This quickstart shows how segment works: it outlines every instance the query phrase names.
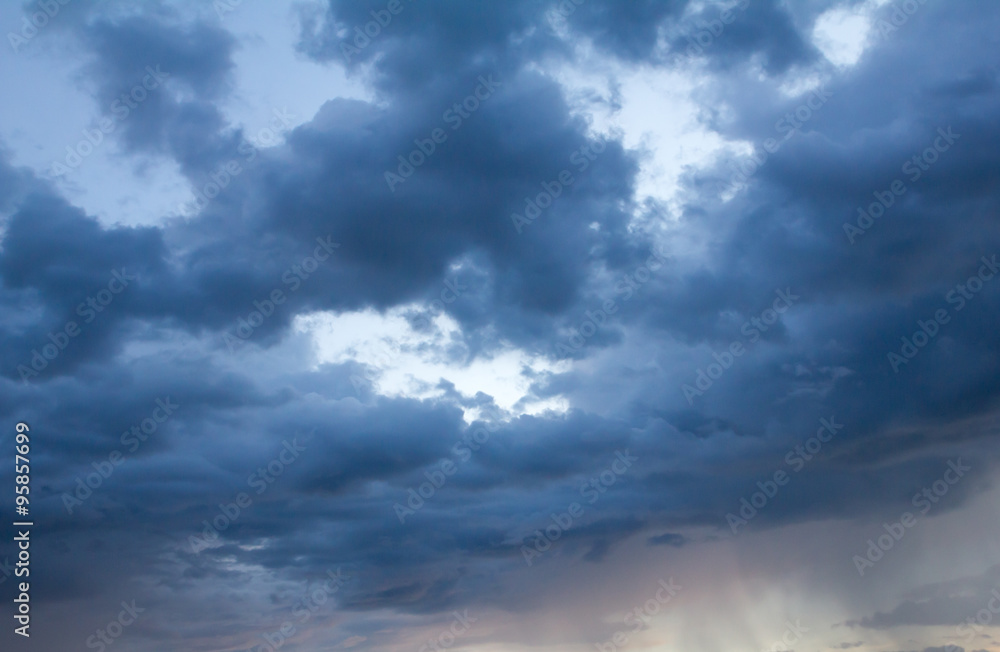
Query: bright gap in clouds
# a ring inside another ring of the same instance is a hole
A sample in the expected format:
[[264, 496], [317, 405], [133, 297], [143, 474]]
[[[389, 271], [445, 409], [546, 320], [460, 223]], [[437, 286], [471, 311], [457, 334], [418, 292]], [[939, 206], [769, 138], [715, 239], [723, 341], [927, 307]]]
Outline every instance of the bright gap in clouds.
[[358, 77], [348, 77], [341, 65], [322, 65], [294, 51], [299, 35], [298, 15], [284, 3], [244, 3], [223, 17], [223, 27], [231, 31], [239, 42], [233, 58], [236, 64], [234, 93], [224, 102], [223, 111], [232, 125], [243, 125], [250, 137], [271, 122], [275, 110], [286, 110], [293, 116], [289, 129], [312, 120], [323, 104], [335, 97], [342, 97], [374, 101], [374, 94]]
[[872, 42], [871, 37], [875, 19], [875, 11], [889, 0], [871, 0], [855, 6], [842, 5], [828, 10], [819, 16], [814, 25], [812, 37], [814, 44], [830, 62], [838, 66], [847, 67], [855, 65]]
[[[446, 315], [435, 315], [428, 328], [415, 330], [404, 314], [425, 311], [423, 306], [410, 305], [395, 308], [382, 315], [371, 309], [346, 313], [320, 312], [296, 317], [295, 330], [311, 337], [314, 345], [316, 366], [325, 363], [340, 364], [353, 361], [365, 366], [367, 372], [353, 376], [351, 384], [360, 384], [383, 396], [422, 399], [442, 396], [445, 391], [437, 386], [442, 380], [452, 383], [460, 394], [470, 398], [481, 392], [492, 397], [497, 406], [514, 416], [543, 413], [547, 411], [564, 412], [570, 407], [564, 398], [537, 400], [529, 396], [531, 383], [547, 373], [565, 371], [569, 363], [553, 361], [510, 346], [489, 357], [478, 356], [470, 362], [455, 361], [464, 357], [465, 349], [459, 324]], [[478, 410], [466, 408], [464, 417], [470, 422], [481, 416]]]
[[698, 116], [699, 106], [690, 96], [699, 82], [691, 70], [641, 66], [625, 68], [595, 54], [590, 46], [580, 46], [570, 64], [560, 65], [548, 73], [561, 84], [574, 113], [590, 122], [593, 135], [610, 134], [612, 138], [621, 137], [623, 146], [639, 153], [640, 170], [637, 181], [636, 199], [640, 202], [650, 198], [663, 202], [675, 215], [680, 209], [681, 178], [687, 169], [706, 166], [732, 145], [700, 123]]
[[[44, 32], [11, 56], [0, 57], [0, 72], [9, 95], [23, 101], [0, 104], [0, 147], [9, 146], [13, 163], [31, 168], [40, 177], [52, 180], [69, 201], [107, 225], [158, 225], [171, 215], [191, 213], [195, 189], [201, 189], [211, 178], [187, 180], [176, 161], [163, 157], [125, 153], [118, 142], [124, 126], [146, 107], [140, 102], [132, 114], [116, 122], [113, 131], [87, 142], [85, 132], [93, 134], [100, 120], [114, 117], [108, 100], [94, 100], [95, 85], [81, 83], [81, 61], [85, 61], [75, 41], [62, 41], [56, 33]], [[218, 107], [231, 128], [244, 128], [246, 136], [258, 150], [280, 145], [289, 130], [312, 119], [323, 103], [335, 97], [371, 99], [371, 93], [360, 80], [348, 78], [340, 66], [325, 66], [296, 53], [298, 26], [294, 9], [285, 3], [245, 3], [219, 16], [211, 4], [200, 7], [177, 3], [171, 8], [186, 18], [201, 14], [211, 23], [230, 31], [236, 40], [232, 91]], [[21, 3], [0, 4], [0, 24], [15, 25], [21, 22]], [[285, 111], [292, 116], [290, 123], [272, 135], [275, 111]], [[186, 90], [168, 82], [149, 93], [182, 93]], [[157, 61], [134, 61], [136, 84], [142, 81], [144, 67]], [[69, 172], [54, 174], [56, 162], [64, 166]], [[232, 158], [242, 163], [246, 157], [233, 150]], [[67, 148], [83, 152], [83, 156], [69, 153]]]
[[[576, 44], [572, 64], [559, 61], [539, 62], [533, 69], [560, 82], [573, 112], [589, 122], [593, 139], [605, 135], [621, 139], [625, 148], [637, 152], [640, 167], [635, 198], [639, 204], [651, 198], [665, 207], [668, 219], [682, 209], [682, 178], [687, 171], [711, 166], [718, 157], [750, 153], [752, 143], [726, 140], [699, 120], [699, 103], [693, 98], [701, 82], [698, 62], [667, 68], [641, 66], [628, 68], [599, 54], [590, 43]], [[371, 310], [339, 314], [327, 312], [298, 317], [296, 330], [309, 336], [315, 345], [316, 364], [354, 361], [367, 367], [367, 377], [354, 379], [384, 396], [422, 398], [441, 396], [440, 380], [451, 382], [462, 395], [470, 397], [479, 392], [491, 395], [499, 406], [516, 414], [535, 414], [547, 410], [566, 411], [569, 402], [564, 398], [536, 401], [527, 396], [534, 374], [567, 370], [572, 363], [554, 361], [511, 347], [488, 358], [478, 357], [470, 363], [461, 362], [465, 349], [459, 324], [443, 314], [435, 318], [430, 329], [415, 331], [404, 315], [424, 308], [410, 304], [381, 314]], [[841, 6], [822, 14], [814, 27], [814, 41], [834, 64], [846, 66], [856, 63], [870, 43], [869, 34], [876, 10], [885, 0], [872, 0], [858, 7]], [[801, 95], [822, 83], [822, 79], [812, 76], [790, 80], [780, 90], [791, 96]], [[475, 411], [466, 410], [466, 418], [476, 418]], [[566, 30], [555, 20], [557, 32]]]

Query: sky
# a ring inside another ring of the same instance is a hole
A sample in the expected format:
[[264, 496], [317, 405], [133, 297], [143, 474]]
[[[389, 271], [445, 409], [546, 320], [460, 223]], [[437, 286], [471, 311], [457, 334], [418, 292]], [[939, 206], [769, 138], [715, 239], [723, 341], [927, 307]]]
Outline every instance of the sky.
[[[30, 441], [28, 494], [12, 464], [2, 464], [1, 649], [152, 651], [606, 652], [945, 652], [1000, 651], [1000, 432], [1000, 221], [1000, 4], [967, 0], [466, 0], [151, 1], [36, 0], [0, 3], [0, 446], [11, 458]], [[14, 522], [30, 517], [30, 555]], [[15, 515], [16, 495], [31, 511]]]

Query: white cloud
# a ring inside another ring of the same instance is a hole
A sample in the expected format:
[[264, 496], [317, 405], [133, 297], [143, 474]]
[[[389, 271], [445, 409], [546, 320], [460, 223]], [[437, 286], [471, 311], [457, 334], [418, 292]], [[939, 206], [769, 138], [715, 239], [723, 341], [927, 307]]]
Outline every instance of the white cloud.
[[[457, 391], [469, 397], [481, 392], [491, 396], [499, 407], [515, 415], [535, 414], [550, 410], [561, 412], [568, 408], [567, 400], [557, 398], [538, 401], [528, 398], [532, 375], [564, 369], [569, 363], [555, 363], [512, 346], [506, 348], [488, 358], [479, 355], [469, 363], [455, 362], [455, 354], [463, 351], [461, 327], [447, 315], [437, 315], [429, 328], [421, 331], [414, 330], [403, 315], [426, 308], [410, 305], [393, 309], [384, 315], [371, 310], [344, 313], [322, 312], [299, 316], [295, 323], [295, 331], [309, 335], [315, 344], [316, 364], [354, 361], [367, 366], [377, 394], [393, 397], [428, 398], [443, 395], [437, 385], [442, 379], [454, 384]], [[467, 410], [465, 417], [470, 421], [479, 416], [475, 410]]]
[[817, 18], [813, 31], [813, 42], [829, 61], [838, 66], [848, 67], [856, 64], [870, 43], [869, 34], [874, 22], [874, 12], [878, 6], [885, 4], [885, 0], [874, 0], [853, 7], [844, 5], [833, 8], [823, 13]]
[[627, 67], [598, 55], [590, 45], [578, 45], [572, 63], [556, 66], [547, 72], [563, 86], [574, 113], [590, 121], [594, 134], [621, 134], [624, 146], [640, 153], [640, 171], [637, 181], [636, 200], [653, 198], [663, 202], [672, 212], [679, 209], [680, 179], [687, 168], [705, 166], [730, 145], [699, 121], [699, 105], [692, 97], [699, 84], [694, 69], [672, 69], [644, 66]]

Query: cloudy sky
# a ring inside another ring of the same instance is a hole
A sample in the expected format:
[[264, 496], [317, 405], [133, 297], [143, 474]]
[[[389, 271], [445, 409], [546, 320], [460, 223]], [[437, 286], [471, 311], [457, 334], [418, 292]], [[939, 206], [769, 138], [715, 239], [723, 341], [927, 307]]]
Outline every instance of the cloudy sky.
[[[30, 427], [31, 578], [15, 576], [14, 465], [4, 462], [0, 564], [4, 650], [513, 652], [1000, 651], [1000, 449], [996, 444], [1000, 400], [1000, 63], [1000, 4], [970, 0], [352, 0], [44, 1], [0, 4], [0, 301], [2, 449], [13, 459], [17, 422]], [[30, 579], [31, 638], [15, 635], [14, 600]]]

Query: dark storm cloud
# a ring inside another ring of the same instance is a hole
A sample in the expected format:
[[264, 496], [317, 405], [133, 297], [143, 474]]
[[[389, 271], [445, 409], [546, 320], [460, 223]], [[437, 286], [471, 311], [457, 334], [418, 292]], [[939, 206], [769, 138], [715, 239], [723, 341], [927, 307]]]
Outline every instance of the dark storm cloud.
[[[153, 286], [156, 279], [163, 280], [165, 250], [160, 229], [126, 227], [106, 229], [50, 191], [39, 189], [22, 197], [5, 223], [4, 249], [0, 253], [0, 273], [4, 278], [3, 300], [35, 315], [33, 324], [23, 326], [14, 319], [4, 331], [3, 363], [6, 374], [20, 380], [34, 380], [42, 372], [49, 378], [71, 371], [90, 358], [108, 356], [117, 349], [121, 341], [112, 341], [112, 334], [124, 332], [122, 320], [131, 310], [142, 311], [140, 286]], [[53, 359], [46, 351], [43, 358], [37, 353], [47, 346], [59, 346], [60, 354]], [[29, 180], [24, 187], [29, 188], [35, 183]]]
[[[566, 53], [566, 44], [560, 41], [547, 18], [553, 16], [557, 25], [564, 21], [574, 35], [590, 39], [602, 52], [629, 62], [663, 62], [658, 47], [661, 30], [686, 34], [670, 45], [671, 50], [685, 50], [690, 42], [685, 38], [711, 24], [712, 50], [707, 57], [716, 65], [730, 66], [759, 55], [768, 72], [781, 73], [793, 65], [810, 63], [819, 55], [804, 38], [785, 4], [774, 0], [732, 3], [728, 8], [737, 18], [726, 22], [723, 30], [714, 26], [725, 6], [711, 5], [694, 14], [687, 13], [689, 0], [644, 0], [626, 3], [611, 3], [576, 0], [549, 1], [527, 0], [499, 4], [477, 1], [456, 6], [445, 3], [414, 3], [410, 0], [400, 0], [396, 13], [387, 13], [387, 2], [354, 3], [331, 0], [326, 11], [302, 10], [300, 50], [320, 61], [340, 62], [350, 68], [383, 56], [375, 65], [383, 84], [393, 83], [394, 90], [424, 84], [448, 61], [500, 57], [515, 65], [549, 53]], [[829, 2], [810, 7], [802, 23]], [[519, 41], [516, 49], [507, 47], [513, 37]]]
[[[846, 479], [869, 486], [881, 483], [859, 469], [945, 443], [970, 443], [988, 469], [994, 464], [989, 423], [996, 411], [997, 341], [989, 332], [997, 310], [998, 287], [986, 280], [973, 298], [958, 302], [962, 286], [979, 271], [997, 248], [995, 179], [987, 150], [995, 151], [997, 99], [986, 42], [962, 48], [944, 47], [969, 21], [996, 20], [993, 10], [972, 19], [967, 6], [949, 8], [927, 5], [903, 27], [887, 33], [853, 70], [822, 87], [828, 98], [795, 132], [779, 122], [804, 103], [805, 96], [786, 98], [767, 80], [748, 81], [740, 72], [723, 73], [706, 91], [707, 103], [732, 107], [727, 123], [707, 114], [716, 130], [755, 143], [759, 155], [767, 138], [790, 138], [751, 175], [748, 186], [723, 205], [700, 170], [689, 178], [694, 199], [685, 207], [684, 229], [710, 235], [709, 266], [651, 281], [650, 299], [629, 305], [619, 318], [722, 353], [737, 340], [749, 350], [689, 408], [682, 400], [681, 384], [694, 382], [697, 369], [715, 361], [710, 354], [668, 379], [655, 380], [633, 415], [665, 414], [675, 428], [692, 433], [760, 435], [759, 423], [779, 422], [789, 444], [806, 437], [820, 414], [834, 414], [849, 427], [801, 479], [792, 499], [773, 504], [763, 523], [826, 513], [840, 515], [867, 513], [864, 489], [855, 494]], [[906, 179], [907, 193], [854, 245], [846, 238], [843, 223], [850, 222], [896, 179]], [[779, 322], [753, 341], [739, 328], [766, 308], [777, 287], [802, 297]], [[896, 373], [888, 356], [942, 308], [948, 317], [930, 343]], [[890, 482], [901, 505], [945, 460], [934, 455], [919, 464], [899, 463]], [[946, 151], [930, 152], [936, 163], [905, 164], [942, 140], [949, 127], [959, 136]], [[783, 452], [759, 453], [775, 468], [781, 468]], [[734, 173], [727, 160], [716, 171], [727, 182]], [[620, 371], [609, 368], [597, 372], [602, 383]], [[578, 379], [556, 381], [553, 386], [579, 388]], [[952, 427], [959, 418], [984, 426]], [[701, 505], [705, 497], [689, 497], [689, 504]], [[974, 81], [955, 85], [954, 78]]]
[[683, 33], [670, 42], [670, 51], [679, 57], [706, 59], [713, 68], [726, 69], [744, 64], [757, 59], [768, 74], [780, 74], [797, 65], [809, 65], [822, 57], [795, 24], [786, 4], [775, 0], [760, 1], [752, 0], [740, 0], [731, 6], [707, 5], [697, 14], [687, 17], [670, 31]]
[[[983, 155], [999, 137], [988, 115], [996, 111], [997, 96], [977, 85], [974, 101], [938, 91], [956, 74], [978, 74], [985, 53], [962, 48], [927, 49], [927, 38], [944, 39], [949, 25], [969, 19], [958, 9], [927, 6], [884, 46], [867, 55], [854, 73], [827, 88], [834, 97], [804, 125], [799, 133], [760, 167], [745, 194], [714, 209], [710, 195], [699, 202], [708, 214], [692, 212], [691, 228], [704, 224], [727, 232], [713, 258], [725, 262], [711, 283], [689, 284], [677, 307], [691, 322], [667, 322], [666, 328], [691, 338], [695, 332], [714, 334], [719, 330], [714, 320], [728, 308], [753, 316], [745, 297], [788, 285], [804, 297], [798, 315], [802, 327], [786, 350], [818, 367], [840, 368], [851, 372], [835, 381], [826, 402], [833, 407], [850, 405], [867, 422], [936, 409], [951, 412], [959, 405], [975, 411], [990, 409], [989, 370], [963, 365], [973, 375], [965, 379], [945, 370], [944, 351], [930, 347], [896, 375], [887, 362], [887, 354], [940, 308], [946, 308], [955, 318], [941, 330], [940, 346], [959, 345], [949, 355], [964, 356], [963, 347], [972, 345], [983, 362], [996, 360], [995, 341], [982, 331], [996, 309], [996, 289], [989, 284], [960, 314], [945, 300], [950, 290], [976, 273], [982, 256], [992, 256], [998, 243], [993, 217], [997, 206]], [[853, 247], [845, 236], [842, 224], [856, 220], [858, 206], [867, 207], [895, 178], [907, 179], [908, 193]], [[766, 97], [752, 93], [755, 106], [734, 115], [762, 116], [756, 129], [737, 124], [737, 133], [758, 143], [778, 135], [772, 126], [796, 101], [769, 101], [770, 109], [759, 108]], [[914, 182], [900, 168], [939, 138], [937, 129], [951, 126], [962, 138]], [[862, 402], [863, 395], [893, 396], [891, 401]], [[721, 332], [712, 343], [718, 349], [728, 343]], [[771, 377], [791, 391], [791, 378], [781, 382], [772, 372]], [[919, 113], [906, 110], [916, 102], [923, 107]], [[726, 90], [727, 101], [743, 103]], [[952, 397], [939, 402], [940, 391]], [[837, 340], [836, 350], [823, 344]]]
[[[338, 279], [331, 279], [344, 303], [356, 305], [370, 301], [381, 307], [413, 298], [419, 290], [444, 282], [444, 266], [467, 252], [483, 252], [483, 264], [489, 266], [495, 301], [531, 312], [552, 313], [569, 303], [583, 280], [582, 260], [588, 247], [620, 245], [623, 213], [591, 205], [594, 196], [627, 197], [634, 163], [616, 146], [603, 156], [595, 173], [580, 181], [574, 196], [561, 199], [546, 218], [549, 224], [519, 237], [511, 225], [510, 212], [522, 209], [525, 196], [538, 194], [542, 181], [551, 180], [568, 165], [571, 154], [586, 144], [581, 125], [571, 120], [555, 85], [528, 73], [516, 78], [495, 77], [499, 90], [456, 130], [441, 120], [443, 112], [479, 87], [478, 77], [489, 70], [478, 70], [457, 78], [426, 100], [383, 111], [343, 100], [326, 104], [311, 125], [302, 126], [289, 136], [289, 152], [303, 164], [302, 173], [274, 173], [264, 215], [265, 228], [305, 235], [326, 228], [343, 246]], [[445, 128], [449, 137], [407, 183], [390, 193], [384, 178], [385, 171], [396, 172], [399, 156], [414, 150], [413, 138], [426, 138], [433, 128]], [[524, 143], [513, 148], [507, 141], [512, 114]], [[588, 218], [606, 225], [611, 234], [602, 236], [587, 228]], [[359, 136], [366, 132], [383, 134], [380, 143]], [[557, 237], [564, 245], [557, 249], [551, 245]]]
[[[332, 0], [323, 12], [303, 13], [300, 50], [321, 61], [338, 62], [354, 68], [359, 62], [370, 61], [380, 54], [386, 58], [378, 65], [394, 86], [417, 90], [457, 63], [463, 65], [479, 56], [491, 58], [528, 57], [544, 39], [533, 37], [529, 33], [536, 30], [546, 31], [540, 21], [540, 3], [525, 0], [503, 3], [473, 2], [451, 5], [444, 3], [418, 3], [411, 0], [400, 0], [398, 12], [388, 13], [386, 3], [373, 2], [355, 3]], [[511, 36], [528, 37], [524, 54], [509, 53], [507, 47]], [[387, 13], [390, 21], [381, 27], [378, 22], [365, 33], [367, 24], [379, 18], [385, 23]]]
[[[509, 217], [569, 165], [573, 154], [590, 143], [583, 122], [572, 118], [556, 84], [538, 75], [515, 70], [502, 52], [495, 53], [495, 66], [465, 66], [463, 74], [429, 81], [432, 90], [413, 97], [400, 87], [386, 109], [347, 100], [331, 100], [312, 121], [289, 135], [286, 151], [277, 157], [259, 153], [263, 160], [245, 172], [194, 221], [166, 230], [165, 238], [185, 242], [184, 251], [171, 252], [177, 275], [149, 289], [140, 304], [195, 328], [208, 324], [217, 329], [248, 313], [253, 301], [268, 294], [316, 237], [331, 238], [341, 246], [336, 262], [320, 270], [293, 299], [295, 309], [282, 311], [261, 328], [261, 340], [283, 328], [297, 311], [325, 308], [385, 307], [416, 298], [444, 280], [446, 265], [463, 256], [476, 254], [490, 277], [486, 290], [495, 297], [494, 305], [466, 315], [475, 327], [494, 317], [497, 305], [509, 306], [504, 332], [518, 339], [553, 332], [547, 317], [569, 306], [585, 280], [588, 251], [606, 252], [621, 261], [634, 246], [623, 230], [627, 214], [617, 206], [628, 201], [637, 164], [617, 143], [606, 144], [603, 154], [531, 231], [518, 237]], [[229, 76], [232, 39], [216, 27], [164, 25], [144, 16], [113, 23], [99, 20], [81, 27], [85, 43], [97, 51], [98, 61], [136, 61], [136, 44], [150, 43], [169, 75], [164, 92], [151, 94], [127, 121], [123, 137], [131, 151], [171, 155], [197, 183], [238, 148], [240, 134], [224, 129], [214, 103]], [[444, 128], [449, 138], [405, 185], [390, 193], [384, 176], [435, 128]], [[128, 65], [99, 65], [103, 101], [108, 101], [130, 82]], [[489, 97], [475, 113], [458, 124], [446, 118], [451, 107], [482, 90], [484, 78]], [[180, 101], [174, 98], [186, 89], [197, 99]], [[592, 221], [603, 225], [600, 234], [587, 227]], [[519, 130], [510, 141], [512, 123]]]
[[[165, 23], [163, 16], [134, 16], [116, 22], [98, 17], [80, 27], [80, 36], [85, 46], [92, 51], [95, 59], [91, 68], [91, 77], [99, 83], [97, 98], [101, 109], [121, 117], [123, 128], [118, 140], [126, 152], [163, 155], [177, 161], [187, 175], [206, 175], [218, 160], [229, 155], [237, 149], [239, 137], [225, 131], [225, 121], [214, 102], [228, 94], [232, 81], [234, 39], [228, 32], [218, 27], [201, 24], [190, 25]], [[156, 72], [157, 86], [142, 95], [141, 103], [133, 90], [147, 79], [150, 70]], [[190, 99], [176, 99], [181, 92]]]
[[638, 61], [651, 57], [657, 44], [658, 29], [666, 18], [679, 16], [688, 4], [688, 0], [645, 0], [627, 3], [597, 3], [585, 1], [570, 3], [580, 7], [569, 14], [568, 21], [573, 28], [593, 39], [597, 45], [615, 56]]
[[[537, 226], [518, 239], [504, 216], [517, 207], [517, 197], [531, 193], [539, 181], [554, 176], [573, 152], [586, 142], [579, 134], [583, 125], [573, 125], [556, 89], [528, 74], [502, 81], [503, 90], [466, 123], [398, 195], [386, 192], [380, 178], [383, 166], [408, 147], [407, 138], [433, 126], [444, 97], [460, 98], [476, 84], [471, 73], [446, 84], [436, 80], [428, 100], [384, 113], [356, 103], [332, 103], [289, 137], [288, 150], [303, 169], [294, 171], [267, 161], [258, 176], [271, 182], [258, 210], [244, 218], [243, 242], [234, 247], [228, 230], [228, 256], [215, 244], [205, 244], [183, 258], [184, 275], [147, 300], [165, 315], [184, 315], [189, 322], [224, 324], [223, 311], [249, 305], [255, 296], [266, 295], [268, 274], [249, 272], [247, 262], [260, 254], [254, 251], [261, 234], [284, 232], [289, 245], [327, 227], [344, 246], [334, 270], [321, 270], [315, 282], [304, 288], [298, 309], [360, 306], [371, 301], [384, 307], [408, 298], [440, 278], [444, 265], [471, 248], [485, 251], [492, 273], [494, 305], [483, 312], [508, 335], [516, 335], [541, 317], [569, 309], [590, 261], [583, 252], [596, 246], [611, 261], [633, 245], [620, 233], [624, 215], [614, 213], [602, 219], [600, 191], [618, 199], [629, 197], [634, 167], [618, 152], [605, 153], [590, 176], [602, 181], [591, 190], [586, 179], [573, 189], [581, 196], [567, 197]], [[725, 276], [691, 278], [679, 295], [645, 303], [650, 309], [702, 318], [689, 323], [692, 334], [715, 331], [706, 319], [720, 314], [733, 300], [755, 290], [763, 299], [768, 265], [761, 264], [756, 278], [741, 282]], [[119, 52], [151, 26], [146, 22], [127, 22], [112, 29], [104, 25], [91, 29], [103, 52]], [[153, 42], [178, 42], [177, 52], [164, 52], [193, 88], [225, 74], [225, 64], [195, 75], [189, 69], [183, 44], [192, 38], [180, 32], [175, 39], [155, 38]], [[790, 260], [785, 252], [746, 250], [739, 226], [720, 258], [736, 263]], [[805, 268], [807, 257], [790, 242], [775, 241], [792, 252], [798, 278], [827, 279], [838, 258], [808, 256], [816, 270]], [[529, 150], [508, 153], [502, 139], [510, 137], [511, 120], [533, 143]], [[591, 236], [578, 213], [583, 206], [600, 211], [594, 216], [608, 227], [606, 236]], [[358, 138], [358, 120], [384, 137], [380, 148]], [[785, 220], [785, 214], [765, 204], [746, 220]], [[500, 193], [478, 191], [485, 179], [509, 179]], [[780, 159], [762, 173], [761, 184], [768, 184], [783, 168]], [[350, 186], [342, 185], [340, 171], [347, 159], [353, 161]], [[228, 51], [222, 46], [206, 51], [210, 61], [224, 60]], [[462, 181], [449, 186], [447, 199], [435, 193], [443, 179]], [[780, 285], [787, 266], [770, 272], [771, 285]], [[279, 328], [295, 312], [290, 310], [264, 328]], [[459, 53], [474, 46], [462, 37], [453, 44]], [[206, 224], [201, 238], [221, 238]], [[506, 322], [495, 322], [497, 314], [513, 316]], [[813, 161], [789, 169], [816, 168]], [[359, 157], [367, 162], [368, 175], [358, 165]], [[793, 156], [799, 151], [792, 146], [782, 154]], [[367, 175], [370, 187], [356, 183]], [[701, 306], [691, 311], [694, 295]], [[776, 377], [777, 388], [788, 384]], [[521, 178], [509, 178], [515, 168]], [[11, 279], [18, 279], [12, 262]], [[752, 197], [764, 190], [754, 187]]]
[[[285, 234], [279, 245], [291, 261], [288, 245], [330, 232], [344, 247], [335, 269], [323, 269], [296, 299], [299, 310], [324, 307], [356, 307], [371, 302], [382, 307], [411, 298], [441, 277], [445, 264], [466, 252], [481, 250], [493, 281], [487, 289], [495, 299], [493, 308], [465, 316], [473, 328], [502, 315], [506, 323], [499, 324], [508, 336], [552, 339], [551, 314], [567, 311], [579, 293], [594, 252], [619, 269], [634, 263], [645, 246], [623, 232], [625, 214], [611, 206], [630, 197], [635, 166], [614, 143], [534, 228], [518, 238], [506, 218], [569, 164], [570, 156], [588, 143], [569, 116], [557, 88], [531, 75], [497, 76], [501, 91], [466, 122], [399, 193], [386, 193], [379, 179], [399, 155], [408, 153], [412, 139], [441, 124], [441, 111], [472, 92], [482, 68], [445, 81], [429, 80], [433, 92], [418, 104], [402, 86], [392, 92], [410, 101], [382, 111], [343, 101], [328, 104], [313, 121], [289, 136], [288, 154], [301, 162], [301, 171], [266, 163], [240, 178], [230, 193], [249, 192], [255, 178], [265, 179], [269, 190], [254, 202], [264, 209], [252, 209], [227, 197], [206, 212], [244, 213], [240, 222], [245, 245], [234, 243], [232, 229], [214, 234], [210, 223], [182, 231], [190, 239], [203, 242], [182, 264], [187, 273], [166, 295], [149, 299], [165, 306], [162, 312], [220, 325], [219, 308], [236, 310], [268, 291], [265, 274], [250, 274], [248, 261], [261, 259], [260, 236]], [[223, 32], [204, 27], [164, 27], [155, 35], [152, 19], [135, 18], [112, 25], [101, 21], [87, 27], [87, 37], [102, 59], [135, 60], [127, 51], [137, 43], [152, 43], [177, 83], [189, 86], [207, 106], [228, 74], [231, 43]], [[209, 170], [226, 149], [235, 149], [236, 135], [219, 132], [215, 117], [191, 130], [162, 115], [133, 123], [147, 134], [164, 133], [177, 140], [191, 134], [190, 147], [179, 142], [170, 145], [191, 172]], [[446, 19], [497, 29], [495, 23], [474, 12]], [[513, 123], [532, 147], [518, 151], [505, 144]], [[383, 136], [381, 146], [358, 138], [360, 123]], [[105, 87], [119, 84], [127, 71], [109, 65]], [[517, 64], [498, 47], [492, 55], [501, 71]], [[263, 327], [266, 334], [285, 325], [292, 311], [286, 311]], [[434, 5], [423, 9], [424, 20], [446, 20]], [[474, 46], [471, 40], [455, 36], [460, 53]], [[334, 301], [323, 306], [314, 297], [329, 297], [332, 289]], [[586, 227], [593, 221], [603, 225], [599, 235]], [[338, 172], [349, 161], [352, 172], [348, 177]], [[191, 67], [194, 59], [209, 62], [200, 69]], [[280, 260], [273, 249], [265, 254], [268, 261]], [[166, 92], [158, 102], [174, 102]]]
[[[238, 599], [215, 628], [192, 625], [187, 634], [209, 640], [222, 629], [257, 631], [258, 588], [247, 586], [235, 564], [247, 564], [284, 581], [310, 581], [341, 565], [354, 576], [335, 601], [348, 611], [434, 614], [475, 604], [525, 609], [517, 587], [498, 583], [510, 565], [520, 565], [524, 535], [581, 497], [581, 489], [627, 448], [640, 461], [568, 530], [544, 561], [606, 562], [619, 542], [638, 535], [660, 550], [696, 544], [679, 530], [693, 525], [725, 528], [725, 516], [831, 415], [846, 426], [749, 528], [828, 518], [874, 519], [897, 515], [955, 452], [973, 455], [984, 479], [995, 462], [998, 285], [988, 284], [958, 312], [944, 297], [1000, 248], [996, 224], [997, 78], [994, 7], [929, 5], [826, 86], [832, 94], [728, 202], [716, 190], [731, 181], [730, 161], [688, 172], [678, 230], [708, 242], [703, 258], [630, 226], [640, 159], [613, 137], [585, 172], [570, 157], [595, 142], [555, 81], [529, 65], [566, 52], [537, 3], [409, 3], [402, 9], [346, 66], [360, 76], [369, 62], [378, 103], [332, 98], [199, 213], [155, 227], [103, 227], [25, 171], [0, 163], [0, 207], [5, 213], [0, 261], [4, 378], [0, 412], [46, 431], [46, 477], [37, 508], [53, 533], [37, 550], [58, 579], [40, 578], [40, 595], [106, 599], [138, 576], [177, 593], [149, 593], [162, 614], [178, 609], [197, 624], [199, 608]], [[404, 524], [391, 507], [481, 424], [464, 425], [460, 407], [492, 405], [490, 396], [464, 396], [445, 382], [440, 400], [388, 399], [353, 387], [354, 363], [292, 372], [263, 363], [258, 354], [290, 350], [305, 367], [311, 353], [288, 331], [293, 316], [316, 310], [384, 309], [438, 296], [447, 281], [469, 286], [446, 310], [469, 333], [452, 354], [463, 363], [512, 343], [543, 352], [615, 292], [615, 282], [647, 260], [656, 243], [682, 259], [651, 279], [578, 354], [592, 369], [538, 377], [533, 394], [570, 396], [570, 412], [511, 418]], [[225, 125], [218, 104], [231, 89], [235, 40], [223, 29], [153, 13], [125, 18], [81, 17], [74, 34], [97, 62], [87, 69], [101, 108], [131, 87], [145, 65], [160, 65], [171, 77], [129, 119], [119, 141], [129, 154], [174, 159], [192, 180], [201, 180], [235, 152], [243, 135]], [[700, 92], [705, 124], [730, 139], [760, 143], [785, 136], [775, 124], [806, 101], [777, 88], [794, 71], [828, 70], [810, 44], [805, 19], [778, 3], [752, 3], [703, 53], [709, 64]], [[655, 62], [657, 31], [664, 24], [685, 27], [684, 3], [609, 3], [587, 0], [568, 15], [568, 26], [623, 62]], [[122, 266], [139, 277], [39, 377], [24, 385], [15, 369]], [[175, 416], [71, 515], [61, 499], [165, 395], [181, 405]], [[852, 246], [842, 228], [949, 125], [962, 137]], [[329, 65], [344, 65], [341, 44], [385, 5], [338, 3], [303, 22], [302, 51]], [[317, 247], [317, 237], [340, 246], [257, 331], [246, 350], [230, 355], [221, 339]], [[905, 624], [953, 624], [982, 605], [965, 593], [919, 596], [854, 624], [879, 629]], [[680, 387], [737, 339], [749, 350], [695, 402], [686, 402]], [[951, 322], [897, 374], [886, 357], [940, 308], [950, 310]], [[575, 178], [539, 219], [518, 234], [510, 217], [567, 168]], [[210, 548], [195, 553], [188, 543], [242, 491], [254, 500]], [[247, 480], [280, 455], [285, 440], [314, 430], [304, 452], [258, 495]], [[740, 327], [769, 307], [778, 288], [802, 297], [778, 323], [751, 342]], [[438, 127], [448, 136], [404, 182], [390, 190], [385, 175]], [[482, 85], [484, 76], [496, 87], [455, 130], [444, 116]], [[639, 358], [600, 362], [605, 347], [639, 340]], [[986, 480], [960, 485], [940, 512], [968, 503]], [[144, 636], [164, 635], [172, 623], [153, 615]], [[741, 63], [756, 56], [770, 77], [761, 79]], [[58, 564], [71, 553], [88, 564]], [[710, 7], [691, 20], [715, 20]], [[620, 406], [597, 414], [606, 399]], [[261, 611], [282, 620], [274, 604]]]

